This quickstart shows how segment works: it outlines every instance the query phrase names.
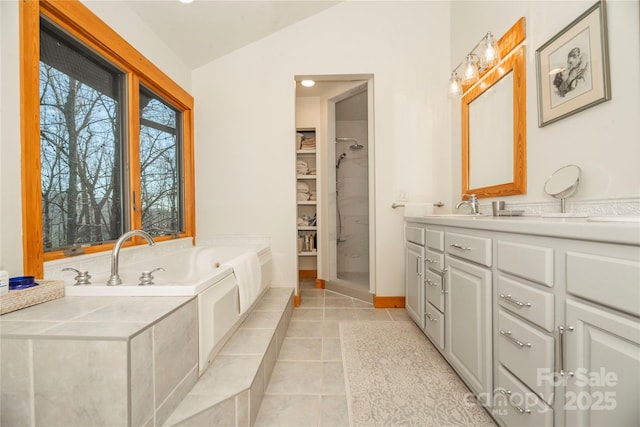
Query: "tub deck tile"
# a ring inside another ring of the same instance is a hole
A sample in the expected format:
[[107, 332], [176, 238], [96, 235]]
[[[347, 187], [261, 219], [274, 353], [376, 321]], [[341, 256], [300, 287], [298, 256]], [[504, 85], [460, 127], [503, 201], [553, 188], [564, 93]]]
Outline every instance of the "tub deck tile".
[[[234, 334], [215, 357], [210, 365], [163, 426], [184, 426], [197, 425], [203, 421], [215, 420], [225, 425], [249, 426], [253, 423], [273, 369], [278, 352], [283, 340], [278, 335], [284, 336], [293, 310], [293, 288], [270, 288], [263, 295]], [[227, 418], [232, 412], [237, 419], [221, 419], [222, 413]], [[236, 411], [230, 411], [228, 407], [233, 401], [236, 406]]]

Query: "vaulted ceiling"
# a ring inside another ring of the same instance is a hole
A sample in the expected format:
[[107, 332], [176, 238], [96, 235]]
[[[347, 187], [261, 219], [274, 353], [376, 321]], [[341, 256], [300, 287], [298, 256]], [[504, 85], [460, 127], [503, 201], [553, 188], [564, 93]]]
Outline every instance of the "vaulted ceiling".
[[125, 0], [126, 4], [148, 25], [158, 38], [171, 48], [187, 67], [194, 69], [250, 43], [335, 5], [340, 1], [301, 1], [250, 1], [196, 0], [189, 4], [184, 4], [176, 0]]

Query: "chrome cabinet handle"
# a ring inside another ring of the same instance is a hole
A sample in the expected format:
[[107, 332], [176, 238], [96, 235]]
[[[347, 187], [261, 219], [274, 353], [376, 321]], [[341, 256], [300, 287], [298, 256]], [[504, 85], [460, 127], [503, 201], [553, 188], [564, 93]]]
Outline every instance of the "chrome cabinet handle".
[[426, 315], [429, 320], [434, 322], [438, 320], [434, 318], [433, 318], [429, 312], [426, 312]]
[[427, 278], [426, 283], [430, 285], [431, 286], [435, 286], [433, 287], [437, 286], [437, 284], [428, 279]]
[[562, 377], [566, 375], [570, 377], [574, 377], [574, 371], [565, 371], [565, 357], [566, 353], [565, 344], [566, 344], [565, 339], [565, 331], [573, 331], [575, 327], [569, 326], [563, 326], [558, 326], [560, 343], [559, 347], [559, 351], [560, 369], [559, 373]]
[[416, 275], [419, 276], [420, 276], [419, 265], [420, 267], [420, 261], [422, 258], [423, 257], [420, 256], [416, 257]]
[[441, 272], [441, 293], [443, 294], [447, 294], [449, 291], [445, 289], [446, 273], [448, 271], [448, 267], [445, 267]]
[[515, 299], [509, 294], [499, 294], [500, 298], [504, 299], [505, 301], [517, 306], [519, 308], [527, 307], [531, 307], [531, 303], [528, 302], [524, 303], [519, 301]]
[[434, 260], [432, 259], [426, 258], [426, 261], [429, 263], [438, 263], [438, 260]]
[[519, 348], [528, 347], [528, 348], [532, 347], [532, 343], [524, 343], [521, 341], [517, 339], [512, 336], [512, 332], [508, 330], [507, 331], [503, 330], [500, 330], [500, 334], [504, 336], [504, 337], [508, 339], [515, 344], [519, 346]]
[[466, 247], [458, 244], [450, 244], [450, 248], [451, 247], [462, 250], [467, 251], [471, 251], [471, 249], [470, 247]]
[[531, 410], [524, 408], [521, 407], [513, 403], [511, 399], [512, 392], [509, 390], [500, 389], [499, 392], [507, 397], [507, 401], [509, 404], [511, 406], [515, 409], [521, 414], [531, 414]]

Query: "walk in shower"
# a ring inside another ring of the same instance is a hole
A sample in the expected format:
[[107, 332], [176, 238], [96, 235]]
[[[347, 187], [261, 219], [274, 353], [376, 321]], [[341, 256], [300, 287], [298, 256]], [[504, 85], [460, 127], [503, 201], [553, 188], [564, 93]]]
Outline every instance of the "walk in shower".
[[368, 144], [367, 90], [335, 103], [335, 175], [336, 181], [335, 202], [336, 268], [337, 284], [341, 286], [357, 287], [368, 292], [369, 288], [369, 218], [368, 157], [369, 153]]

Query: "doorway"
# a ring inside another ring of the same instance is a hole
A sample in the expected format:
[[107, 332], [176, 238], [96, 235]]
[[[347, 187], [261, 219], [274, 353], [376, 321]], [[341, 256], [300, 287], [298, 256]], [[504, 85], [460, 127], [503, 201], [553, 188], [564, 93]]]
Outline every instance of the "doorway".
[[[324, 284], [325, 289], [372, 302], [375, 286], [374, 191], [373, 75], [362, 74], [356, 75], [296, 76], [296, 128], [312, 128], [316, 130], [317, 150], [317, 256], [315, 260], [317, 266], [316, 285]], [[314, 87], [303, 87], [300, 82], [306, 79], [312, 79], [316, 82]], [[300, 256], [298, 261], [299, 277], [303, 277], [301, 266]]]

